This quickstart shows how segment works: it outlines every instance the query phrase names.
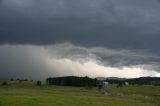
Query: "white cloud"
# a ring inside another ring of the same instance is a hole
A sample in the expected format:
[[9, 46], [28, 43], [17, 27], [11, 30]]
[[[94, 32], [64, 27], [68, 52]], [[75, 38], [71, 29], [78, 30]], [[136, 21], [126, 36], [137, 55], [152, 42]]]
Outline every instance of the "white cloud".
[[138, 67], [125, 67], [119, 68], [115, 67], [105, 66], [100, 65], [93, 61], [87, 61], [83, 63], [77, 62], [78, 61], [73, 61], [69, 59], [50, 59], [49, 62], [50, 66], [58, 72], [59, 76], [66, 75], [70, 75], [85, 76], [96, 77], [100, 76], [107, 77], [114, 77], [129, 78], [133, 78], [145, 76], [149, 76], [160, 77], [160, 73], [156, 72], [152, 70], [149, 70]]

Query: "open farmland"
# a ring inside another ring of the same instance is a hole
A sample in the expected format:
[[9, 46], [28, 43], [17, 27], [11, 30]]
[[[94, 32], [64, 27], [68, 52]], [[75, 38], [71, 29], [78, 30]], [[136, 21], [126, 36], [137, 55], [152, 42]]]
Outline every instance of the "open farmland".
[[132, 85], [120, 87], [118, 88], [114, 85], [108, 85], [110, 86], [106, 90], [101, 90], [101, 91], [96, 88], [78, 87], [71, 87], [57, 86], [47, 85], [43, 84], [42, 86], [36, 86], [36, 82], [32, 82], [28, 81], [20, 83], [17, 82], [19, 81], [8, 81], [7, 85], [4, 86], [0, 85], [0, 106], [159, 106], [160, 104], [160, 87], [158, 86], [134, 86]]

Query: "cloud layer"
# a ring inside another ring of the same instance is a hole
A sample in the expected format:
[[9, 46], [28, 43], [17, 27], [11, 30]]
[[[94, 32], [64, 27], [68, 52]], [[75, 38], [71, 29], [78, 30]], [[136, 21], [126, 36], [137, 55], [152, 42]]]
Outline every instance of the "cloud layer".
[[132, 49], [142, 49], [159, 52], [159, 43], [160, 35], [159, 37], [160, 21], [160, 14], [159, 12], [160, 8], [160, 4], [158, 0], [133, 0], [135, 1], [127, 0], [79, 0], [44, 0], [38, 0], [40, 1], [32, 0], [2, 0], [0, 8], [0, 33], [1, 37], [0, 42], [2, 44], [6, 43], [25, 44], [51, 44], [63, 42], [71, 42], [75, 44], [89, 46], [100, 46], [112, 48], [116, 48], [125, 49], [123, 48]]
[[[147, 54], [137, 53], [135, 54], [134, 52], [123, 50], [119, 52], [109, 49], [96, 47], [92, 48], [88, 48], [81, 46], [76, 46], [72, 44], [68, 43], [63, 43], [65, 44], [58, 44], [47, 46], [43, 46], [21, 45], [6, 45], [0, 46], [0, 69], [0, 73], [1, 77], [25, 78], [36, 79], [45, 79], [46, 77], [61, 76], [65, 76], [63, 75], [70, 76], [68, 75], [83, 76], [97, 77], [99, 76], [110, 77], [114, 76], [117, 77], [126, 77], [126, 78], [146, 76], [160, 76], [160, 74], [158, 69], [158, 65], [153, 66], [152, 61], [148, 62], [145, 60], [154, 58], [152, 59], [160, 58], [157, 56], [151, 56]], [[142, 62], [144, 58], [145, 62], [142, 63], [144, 64], [131, 64], [133, 60], [132, 61], [132, 56], [133, 56], [142, 60]], [[117, 59], [117, 55], [121, 57], [118, 61]]]
[[[114, 75], [124, 77], [134, 77], [147, 75], [158, 76], [160, 67], [160, 41], [159, 43], [160, 35], [160, 0], [92, 0], [26, 0], [0, 0], [0, 71], [0, 75], [16, 76], [23, 77], [25, 75], [29, 77], [43, 78], [49, 75], [57, 76], [60, 75], [71, 75], [69, 74], [77, 75], [102, 76], [100, 75], [110, 76]], [[90, 68], [94, 67], [94, 69]], [[132, 73], [132, 75], [128, 73]], [[71, 43], [64, 43], [69, 42]]]

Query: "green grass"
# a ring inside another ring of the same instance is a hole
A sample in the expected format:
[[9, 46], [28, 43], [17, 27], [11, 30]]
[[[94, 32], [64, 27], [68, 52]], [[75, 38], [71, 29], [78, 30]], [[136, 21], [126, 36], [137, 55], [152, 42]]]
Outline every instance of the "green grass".
[[16, 81], [10, 81], [8, 85], [4, 86], [0, 86], [0, 106], [160, 106], [160, 87], [158, 86], [126, 86], [118, 88], [117, 89], [114, 85], [110, 85], [107, 89], [108, 94], [104, 94], [96, 88], [76, 87], [70, 87], [54, 86], [44, 85], [40, 86], [40, 87], [36, 86], [35, 82], [24, 82], [20, 84]]

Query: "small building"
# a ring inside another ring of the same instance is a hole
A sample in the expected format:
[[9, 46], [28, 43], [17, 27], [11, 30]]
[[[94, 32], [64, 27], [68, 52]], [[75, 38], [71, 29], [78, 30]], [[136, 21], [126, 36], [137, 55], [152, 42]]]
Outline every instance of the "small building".
[[125, 85], [129, 85], [129, 83], [128, 82], [124, 82]]
[[102, 83], [104, 88], [106, 88], [109, 84], [109, 82], [105, 81]]

